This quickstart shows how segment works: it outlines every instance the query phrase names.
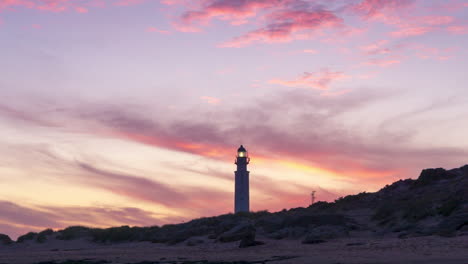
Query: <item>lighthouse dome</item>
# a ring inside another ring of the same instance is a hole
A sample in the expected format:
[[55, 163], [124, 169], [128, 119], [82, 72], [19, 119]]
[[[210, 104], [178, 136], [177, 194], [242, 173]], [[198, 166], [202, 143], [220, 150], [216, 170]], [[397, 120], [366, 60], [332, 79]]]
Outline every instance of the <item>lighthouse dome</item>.
[[242, 144], [238, 149], [238, 152], [246, 152], [246, 150], [243, 146]]

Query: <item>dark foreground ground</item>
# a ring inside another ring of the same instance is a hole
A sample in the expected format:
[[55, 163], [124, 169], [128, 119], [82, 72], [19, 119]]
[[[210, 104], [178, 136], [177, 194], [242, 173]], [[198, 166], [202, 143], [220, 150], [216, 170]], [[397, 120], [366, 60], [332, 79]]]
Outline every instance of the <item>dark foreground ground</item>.
[[181, 245], [170, 246], [145, 242], [125, 243], [110, 245], [98, 245], [84, 241], [72, 241], [43, 244], [26, 244], [7, 247], [0, 247], [0, 263], [78, 263], [82, 264], [113, 263], [136, 263], [140, 264], [159, 263], [276, 263], [280, 264], [295, 263], [312, 263], [316, 264], [327, 263], [341, 264], [390, 263], [407, 263], [468, 264], [468, 236], [463, 236], [448, 238], [429, 236], [431, 237], [416, 237], [403, 239], [393, 238], [370, 239], [362, 238], [352, 238], [332, 240], [324, 243], [312, 244], [302, 244], [300, 240], [273, 240], [258, 238], [266, 244], [247, 248], [238, 248], [238, 243], [212, 243], [193, 246]]

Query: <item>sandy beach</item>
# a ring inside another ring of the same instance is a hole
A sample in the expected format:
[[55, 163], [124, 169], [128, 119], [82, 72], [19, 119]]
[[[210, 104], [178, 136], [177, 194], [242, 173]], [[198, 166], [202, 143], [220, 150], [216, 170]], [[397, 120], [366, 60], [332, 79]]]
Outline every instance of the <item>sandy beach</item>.
[[238, 248], [238, 243], [214, 243], [210, 242], [195, 246], [188, 246], [183, 243], [172, 246], [144, 242], [101, 245], [84, 241], [73, 241], [67, 242], [59, 241], [42, 245], [38, 244], [33, 244], [6, 246], [0, 247], [0, 263], [16, 263], [21, 264], [51, 261], [58, 263], [69, 260], [107, 261], [111, 263], [140, 263], [145, 261], [159, 263], [186, 263], [200, 261], [217, 263], [241, 261], [263, 263], [315, 263], [319, 264], [332, 263], [336, 264], [381, 263], [421, 263], [468, 264], [468, 236], [445, 238], [431, 236], [405, 239], [390, 238], [382, 239], [358, 239], [354, 238], [334, 240], [324, 243], [308, 245], [302, 244], [300, 240], [275, 240], [261, 239], [266, 244], [248, 248]]

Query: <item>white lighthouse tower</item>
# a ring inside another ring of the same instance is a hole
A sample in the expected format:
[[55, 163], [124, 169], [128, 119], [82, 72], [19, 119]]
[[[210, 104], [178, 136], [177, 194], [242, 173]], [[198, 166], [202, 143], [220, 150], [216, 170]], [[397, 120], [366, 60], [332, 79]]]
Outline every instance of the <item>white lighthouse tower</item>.
[[235, 213], [242, 212], [249, 212], [249, 171], [247, 171], [247, 166], [250, 161], [247, 150], [241, 145], [238, 150], [236, 159], [235, 163], [237, 166], [237, 171], [235, 171], [235, 204], [234, 209]]

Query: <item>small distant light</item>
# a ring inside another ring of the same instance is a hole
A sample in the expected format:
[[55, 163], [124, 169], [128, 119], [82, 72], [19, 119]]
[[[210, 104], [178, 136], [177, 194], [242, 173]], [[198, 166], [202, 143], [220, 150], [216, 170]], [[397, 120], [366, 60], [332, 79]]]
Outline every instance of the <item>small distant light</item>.
[[245, 153], [244, 155], [244, 152], [239, 152], [239, 157], [244, 157]]

